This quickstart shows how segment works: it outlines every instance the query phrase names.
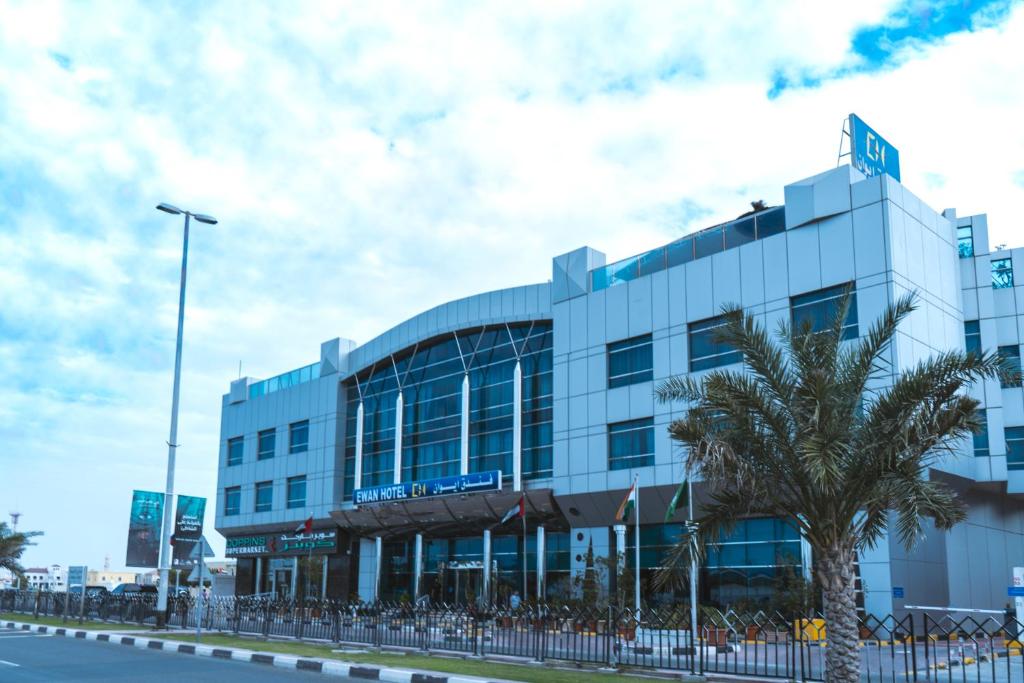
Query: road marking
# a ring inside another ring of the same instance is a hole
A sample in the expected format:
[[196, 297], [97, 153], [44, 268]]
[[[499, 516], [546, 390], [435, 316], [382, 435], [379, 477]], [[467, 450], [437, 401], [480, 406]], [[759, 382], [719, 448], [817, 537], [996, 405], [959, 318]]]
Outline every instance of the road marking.
[[48, 637], [52, 637], [52, 634], [4, 634], [0, 633], [0, 640], [8, 639], [21, 638], [29, 638]]
[[4, 660], [0, 660], [0, 664], [6, 665], [12, 667], [20, 667], [20, 665], [9, 661]]

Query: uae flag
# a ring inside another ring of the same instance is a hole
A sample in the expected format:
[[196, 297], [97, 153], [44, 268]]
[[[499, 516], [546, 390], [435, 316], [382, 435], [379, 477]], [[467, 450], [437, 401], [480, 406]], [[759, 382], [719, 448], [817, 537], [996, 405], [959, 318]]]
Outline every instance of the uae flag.
[[313, 524], [313, 517], [312, 515], [296, 528], [294, 533], [299, 534], [307, 534], [311, 533]]
[[625, 498], [619, 507], [615, 517], [616, 521], [624, 523], [628, 521], [629, 517], [633, 512], [636, 506], [637, 495], [636, 488], [636, 481], [635, 479]]
[[524, 496], [521, 496], [517, 503], [506, 512], [499, 524], [504, 524], [515, 517], [521, 518], [525, 517], [525, 501]]

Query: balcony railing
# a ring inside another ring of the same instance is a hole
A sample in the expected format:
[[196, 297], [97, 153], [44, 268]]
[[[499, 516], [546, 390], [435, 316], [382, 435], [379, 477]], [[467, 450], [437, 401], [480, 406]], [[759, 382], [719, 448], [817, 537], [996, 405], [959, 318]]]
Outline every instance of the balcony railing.
[[279, 390], [299, 385], [320, 377], [320, 363], [317, 362], [250, 385], [249, 390], [249, 398], [251, 399], [275, 392]]

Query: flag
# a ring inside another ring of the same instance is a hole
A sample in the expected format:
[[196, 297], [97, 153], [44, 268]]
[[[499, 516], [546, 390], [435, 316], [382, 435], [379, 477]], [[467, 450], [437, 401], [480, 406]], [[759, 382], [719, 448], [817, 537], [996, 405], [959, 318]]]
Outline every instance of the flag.
[[688, 482], [685, 478], [678, 488], [670, 502], [665, 515], [664, 521], [667, 523], [675, 514], [678, 506], [688, 506]]
[[312, 529], [313, 521], [313, 517], [312, 515], [296, 528], [294, 533], [299, 534], [307, 534], [311, 533]]
[[521, 518], [525, 517], [525, 499], [522, 495], [514, 506], [508, 510], [502, 518], [499, 524], [503, 524], [515, 517], [519, 517]]
[[635, 479], [625, 498], [619, 507], [615, 517], [616, 521], [622, 522], [626, 522], [636, 506], [636, 481]]

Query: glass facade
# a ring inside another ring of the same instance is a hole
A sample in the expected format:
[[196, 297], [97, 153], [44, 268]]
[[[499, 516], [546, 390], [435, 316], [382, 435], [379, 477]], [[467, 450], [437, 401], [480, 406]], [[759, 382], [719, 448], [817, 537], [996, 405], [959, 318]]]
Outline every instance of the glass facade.
[[276, 446], [276, 429], [269, 429], [258, 432], [258, 445], [257, 460], [263, 460], [273, 458]]
[[965, 338], [965, 350], [970, 353], [980, 354], [982, 350], [980, 325], [978, 320], [969, 320], [964, 322]]
[[1008, 346], [999, 346], [997, 352], [1005, 369], [1005, 374], [1000, 380], [1001, 388], [1014, 388], [1022, 386], [1020, 348], [1017, 344]]
[[992, 288], [996, 289], [1011, 288], [1014, 286], [1012, 258], [991, 259]]
[[609, 457], [608, 464], [609, 470], [629, 469], [639, 467], [650, 466], [654, 464], [654, 435], [653, 418], [642, 419], [608, 424], [608, 449]]
[[1004, 432], [1006, 448], [1007, 466], [1007, 470], [1024, 470], [1024, 427], [1006, 427]]
[[244, 442], [243, 437], [235, 437], [227, 441], [227, 466], [233, 466], [241, 464], [243, 460]]
[[845, 284], [797, 296], [791, 298], [791, 318], [793, 329], [799, 331], [809, 324], [811, 332], [819, 332], [831, 327], [836, 316], [843, 296], [849, 291], [850, 299], [846, 317], [842, 330], [842, 340], [855, 339], [858, 335], [858, 321], [856, 292], [852, 285]]
[[719, 341], [716, 337], [716, 330], [726, 324], [725, 318], [720, 316], [698, 322], [690, 323], [688, 331], [689, 359], [689, 367], [691, 372], [699, 371], [741, 362], [743, 354], [727, 343]]
[[255, 398], [319, 378], [320, 374], [320, 362], [313, 364], [249, 385], [249, 399]]
[[462, 391], [463, 379], [469, 375], [469, 472], [501, 470], [506, 477], [512, 477], [514, 390], [514, 371], [518, 354], [522, 375], [522, 451], [524, 480], [552, 475], [552, 342], [550, 321], [487, 327], [464, 331], [413, 348], [359, 375], [364, 405], [362, 482], [354, 483], [356, 418], [361, 394], [352, 380], [346, 386], [345, 497], [350, 500], [353, 488], [393, 483], [396, 403], [399, 378], [402, 384], [403, 407], [402, 426], [402, 481], [414, 481], [460, 474]]
[[977, 409], [977, 416], [981, 424], [980, 429], [973, 434], [973, 448], [975, 457], [986, 457], [990, 455], [989, 437], [987, 419], [987, 410], [983, 409]]
[[608, 388], [614, 388], [652, 380], [653, 376], [653, 352], [652, 335], [647, 334], [607, 345], [607, 360]]
[[240, 509], [241, 489], [238, 485], [234, 487], [229, 487], [225, 489], [224, 508], [224, 515], [229, 516], [240, 515]]
[[959, 258], [966, 258], [974, 256], [973, 233], [973, 228], [971, 224], [957, 227], [957, 235]]
[[308, 451], [309, 432], [309, 420], [303, 420], [289, 425], [289, 453], [297, 453]]
[[267, 512], [272, 509], [273, 495], [273, 481], [256, 482], [255, 489], [255, 499], [254, 512]]
[[292, 477], [287, 479], [287, 508], [290, 509], [306, 507], [306, 475]]
[[785, 228], [785, 210], [779, 205], [719, 226], [714, 226], [680, 239], [665, 246], [591, 271], [591, 290], [597, 291], [672, 267], [714, 254], [740, 245], [784, 232]]

